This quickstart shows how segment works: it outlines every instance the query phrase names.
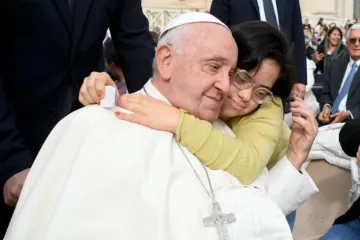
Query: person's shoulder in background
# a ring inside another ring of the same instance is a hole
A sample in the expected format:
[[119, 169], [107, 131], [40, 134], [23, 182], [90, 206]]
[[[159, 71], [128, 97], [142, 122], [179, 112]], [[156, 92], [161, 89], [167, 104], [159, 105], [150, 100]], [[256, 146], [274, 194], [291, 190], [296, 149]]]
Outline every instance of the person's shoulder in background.
[[355, 157], [359, 147], [360, 143], [360, 119], [352, 119], [347, 121], [341, 130], [339, 136], [339, 141], [341, 146], [343, 150], [348, 156]]

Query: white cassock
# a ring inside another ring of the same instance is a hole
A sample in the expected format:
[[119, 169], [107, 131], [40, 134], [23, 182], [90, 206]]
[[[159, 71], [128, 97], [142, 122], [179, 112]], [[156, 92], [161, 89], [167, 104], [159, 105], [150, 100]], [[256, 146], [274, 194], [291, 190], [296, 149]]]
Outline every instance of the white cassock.
[[[198, 159], [184, 148], [184, 153], [171, 133], [151, 129], [140, 125], [118, 120], [112, 113], [120, 108], [107, 110], [97, 106], [89, 106], [73, 113], [60, 122], [51, 133], [42, 148], [28, 176], [5, 238], [5, 240], [126, 240], [218, 240], [217, 229], [204, 227], [202, 219], [212, 214], [212, 202], [186, 159], [185, 154], [198, 173], [205, 186], [209, 190], [206, 174]], [[318, 190], [306, 173], [300, 174], [287, 159], [283, 159], [268, 173], [266, 169], [250, 187], [243, 187], [236, 178], [222, 170], [208, 170], [216, 196], [224, 213], [235, 213], [237, 221], [227, 226], [229, 240], [258, 240], [262, 239], [273, 240], [292, 239], [290, 230], [284, 215], [315, 194]], [[150, 80], [144, 87], [149, 95], [168, 102], [154, 86]], [[218, 121], [217, 125], [229, 131], [225, 124]]]

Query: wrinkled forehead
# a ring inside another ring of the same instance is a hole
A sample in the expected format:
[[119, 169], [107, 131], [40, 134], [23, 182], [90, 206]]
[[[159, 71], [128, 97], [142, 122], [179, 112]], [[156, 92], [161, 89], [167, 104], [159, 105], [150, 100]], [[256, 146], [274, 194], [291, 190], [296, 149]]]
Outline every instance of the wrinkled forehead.
[[360, 38], [360, 29], [355, 29], [351, 30], [350, 34], [350, 38]]
[[236, 68], [237, 54], [237, 48], [236, 43], [231, 33], [227, 28], [223, 26], [218, 24], [208, 23], [195, 23], [191, 25], [191, 35], [188, 39], [186, 48], [191, 55], [196, 55], [200, 59], [207, 58], [210, 56], [215, 56], [219, 59], [223, 59], [223, 61], [232, 66]]

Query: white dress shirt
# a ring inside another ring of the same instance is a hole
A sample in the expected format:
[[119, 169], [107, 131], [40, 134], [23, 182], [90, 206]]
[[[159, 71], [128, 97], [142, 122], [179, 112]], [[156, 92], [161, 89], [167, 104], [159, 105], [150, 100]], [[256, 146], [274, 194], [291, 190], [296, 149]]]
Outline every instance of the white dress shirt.
[[[350, 60], [347, 66], [347, 68], [342, 81], [341, 86], [339, 90], [339, 94], [342, 89], [349, 74], [350, 74], [354, 60], [353, 61], [350, 57]], [[344, 112], [348, 111], [346, 107], [348, 94], [342, 100], [339, 105], [338, 112]], [[360, 60], [356, 62], [357, 67], [359, 67], [360, 63]], [[352, 116], [351, 112], [350, 113]]]
[[[257, 0], [258, 6], [259, 6], [260, 18], [261, 21], [266, 21], [266, 17], [264, 7], [263, 0]], [[272, 0], [272, 3], [274, 8], [275, 14], [277, 21], [278, 26], [280, 25], [279, 22], [279, 20], [278, 13], [276, 0]]]

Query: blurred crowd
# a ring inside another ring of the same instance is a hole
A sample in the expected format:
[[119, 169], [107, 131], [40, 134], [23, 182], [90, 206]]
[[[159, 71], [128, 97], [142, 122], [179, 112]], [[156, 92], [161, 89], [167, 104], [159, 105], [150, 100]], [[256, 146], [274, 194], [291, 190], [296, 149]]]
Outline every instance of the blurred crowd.
[[351, 27], [356, 23], [360, 23], [360, 18], [356, 18], [355, 20], [347, 20], [345, 24], [340, 26], [333, 22], [329, 24], [324, 23], [324, 18], [320, 18], [315, 26], [313, 26], [306, 20], [303, 26], [305, 38], [306, 50], [306, 55], [309, 60], [313, 60], [316, 64], [315, 73], [324, 73], [333, 60], [343, 57], [349, 57], [349, 53], [347, 49], [346, 42], [346, 36], [347, 30]]

